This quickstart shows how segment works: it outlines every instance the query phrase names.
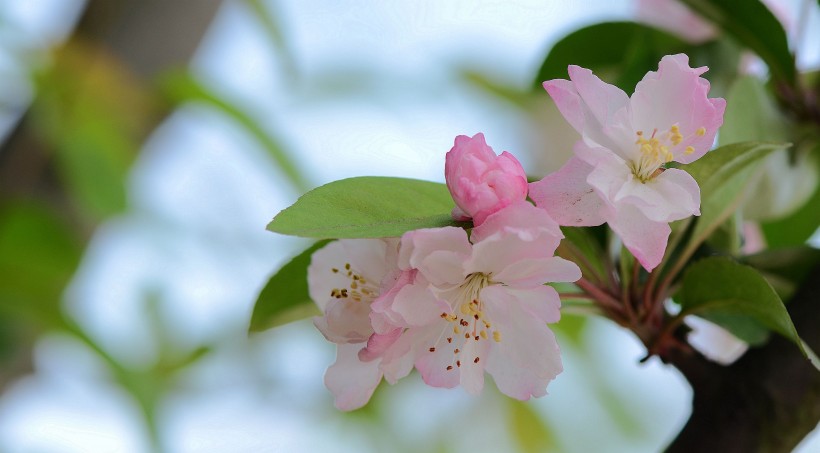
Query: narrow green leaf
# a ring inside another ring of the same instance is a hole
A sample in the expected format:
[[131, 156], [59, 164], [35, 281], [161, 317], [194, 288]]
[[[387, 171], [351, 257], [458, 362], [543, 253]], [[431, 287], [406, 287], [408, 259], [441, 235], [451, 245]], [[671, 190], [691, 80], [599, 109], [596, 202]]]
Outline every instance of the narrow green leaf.
[[315, 238], [363, 238], [396, 237], [414, 229], [466, 225], [452, 220], [450, 213], [454, 204], [447, 188], [444, 184], [411, 179], [387, 177], [356, 177], [329, 183], [313, 190], [300, 197], [295, 204], [280, 212], [267, 226], [268, 230], [283, 234]]
[[667, 33], [642, 24], [631, 22], [610, 22], [592, 25], [573, 32], [562, 39], [551, 48], [540, 69], [534, 82], [534, 87], [540, 90], [542, 81], [558, 78], [566, 78], [568, 64], [578, 65], [590, 69], [603, 79], [611, 82], [629, 94], [633, 91], [637, 83], [648, 71], [657, 69], [658, 62], [665, 55], [684, 52], [689, 53], [691, 46]]
[[796, 72], [794, 59], [789, 50], [786, 33], [780, 23], [766, 6], [758, 0], [682, 0], [686, 4], [703, 17], [713, 22], [743, 45], [758, 54], [769, 67], [772, 74], [775, 78], [793, 85], [796, 79]]
[[321, 314], [318, 309], [310, 298], [307, 280], [307, 269], [310, 264], [312, 254], [326, 245], [330, 240], [325, 240], [317, 242], [291, 260], [272, 276], [257, 298], [252, 315], [249, 328], [249, 332], [258, 332], [298, 319]]
[[161, 86], [167, 95], [174, 101], [179, 103], [192, 101], [201, 102], [215, 108], [244, 128], [255, 139], [259, 142], [282, 171], [294, 188], [300, 191], [306, 191], [310, 186], [302, 171], [285, 150], [258, 121], [229, 101], [221, 97], [199, 82], [187, 72], [173, 72], [165, 75], [161, 82]]
[[[682, 314], [691, 314], [710, 317], [718, 322], [726, 315], [750, 318], [792, 341], [800, 348], [803, 353], [807, 354], [783, 302], [768, 282], [753, 268], [740, 264], [724, 257], [713, 257], [696, 262], [690, 266], [683, 279], [681, 298]], [[737, 330], [737, 325], [729, 324], [722, 325], [737, 334], [744, 335], [749, 334]]]
[[278, 11], [270, 11], [280, 6], [273, 3], [262, 0], [246, 0], [246, 4], [250, 7], [255, 17], [261, 26], [269, 42], [279, 53], [279, 59], [286, 75], [292, 78], [296, 77], [297, 73], [294, 55], [287, 37], [290, 35], [283, 25], [284, 19], [283, 15]]
[[711, 151], [700, 159], [688, 165], [681, 167], [692, 175], [699, 185], [702, 199], [701, 206], [701, 215], [698, 219], [686, 250], [692, 251], [699, 245], [718, 227], [729, 218], [742, 200], [743, 190], [748, 185], [751, 175], [762, 158], [788, 145], [772, 143], [743, 142], [724, 146]]

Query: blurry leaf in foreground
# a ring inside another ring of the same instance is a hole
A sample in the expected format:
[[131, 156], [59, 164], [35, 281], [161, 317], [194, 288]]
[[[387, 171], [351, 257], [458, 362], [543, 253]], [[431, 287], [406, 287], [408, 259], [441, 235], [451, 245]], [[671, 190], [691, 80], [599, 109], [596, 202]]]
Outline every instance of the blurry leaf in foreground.
[[[817, 187], [818, 169], [809, 158], [809, 153], [801, 152], [797, 149], [792, 149], [788, 152], [771, 154], [764, 159], [762, 171], [750, 184], [743, 212], [745, 219], [756, 220], [774, 219], [794, 211], [805, 203]], [[721, 145], [744, 141], [773, 142], [786, 142], [793, 133], [790, 126], [761, 80], [751, 76], [744, 76], [733, 84], [727, 96], [727, 105], [724, 124], [721, 128], [719, 138]]]
[[166, 74], [161, 83], [164, 92], [175, 102], [201, 102], [214, 108], [233, 120], [258, 141], [273, 160], [295, 189], [301, 192], [307, 191], [310, 186], [304, 174], [284, 148], [265, 128], [261, 123], [230, 101], [225, 99], [198, 81], [190, 73], [178, 71]]
[[537, 412], [532, 407], [532, 402], [521, 401], [510, 398], [506, 398], [508, 409], [508, 424], [512, 437], [522, 452], [533, 453], [551, 451], [556, 449], [555, 437], [548, 426]]
[[307, 279], [307, 269], [310, 264], [312, 254], [326, 245], [330, 240], [323, 240], [316, 243], [292, 259], [274, 274], [260, 293], [255, 304], [249, 328], [249, 332], [258, 332], [298, 319], [321, 315], [319, 309], [310, 298]]
[[782, 25], [767, 7], [760, 0], [748, 0], [744, 1], [730, 0], [681, 0], [688, 6], [705, 18], [711, 21], [729, 34], [746, 47], [758, 54], [768, 66], [775, 78], [793, 84], [796, 77], [796, 71], [794, 59], [789, 50], [786, 33]]
[[[761, 225], [766, 241], [770, 247], [782, 247], [802, 245], [816, 232], [820, 223], [820, 184], [818, 184], [810, 198], [799, 209], [785, 217], [777, 220], [766, 222]], [[820, 157], [809, 156], [806, 163], [814, 167], [815, 174], [820, 173]], [[820, 145], [816, 145], [811, 153], [815, 156], [820, 156]]]
[[753, 267], [759, 271], [773, 287], [784, 301], [788, 302], [788, 300], [799, 287], [812, 269], [820, 263], [820, 250], [807, 246], [797, 246], [793, 247], [768, 249], [755, 254], [743, 257], [742, 262]]
[[78, 202], [82, 212], [95, 221], [124, 210], [126, 203], [125, 183], [128, 170], [138, 151], [139, 147], [160, 114], [152, 94], [115, 58], [105, 50], [75, 38], [70, 41], [56, 54], [52, 65], [34, 74], [38, 92], [31, 111], [31, 118], [38, 131], [55, 149], [60, 172], [73, 199]]
[[64, 290], [79, 263], [82, 250], [81, 243], [73, 234], [72, 230], [59, 218], [38, 204], [5, 203], [0, 206], [0, 310], [23, 315], [47, 327], [55, 326], [60, 315], [60, 304]]
[[647, 72], [657, 70], [659, 62], [663, 56], [678, 53], [688, 53], [692, 46], [665, 32], [635, 22], [611, 22], [592, 25], [575, 31], [562, 39], [551, 48], [536, 76], [534, 87], [539, 90], [543, 81], [559, 78], [566, 78], [568, 65], [576, 65], [592, 70], [596, 75], [620, 88], [627, 93], [633, 92], [637, 83], [642, 79]]

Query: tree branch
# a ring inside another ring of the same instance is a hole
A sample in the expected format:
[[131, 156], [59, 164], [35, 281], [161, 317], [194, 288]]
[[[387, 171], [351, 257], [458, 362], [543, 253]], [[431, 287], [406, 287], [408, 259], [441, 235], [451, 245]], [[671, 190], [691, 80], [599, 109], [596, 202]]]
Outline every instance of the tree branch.
[[[690, 383], [694, 392], [691, 417], [677, 437], [668, 447], [668, 453], [699, 451], [742, 452], [788, 452], [795, 448], [804, 437], [817, 427], [820, 417], [820, 374], [799, 351], [796, 345], [777, 335], [763, 347], [752, 349], [732, 365], [725, 367], [709, 361], [699, 354], [671, 351], [664, 359], [678, 368]], [[787, 307], [800, 335], [814, 351], [820, 349], [820, 267], [819, 265], [808, 276]]]

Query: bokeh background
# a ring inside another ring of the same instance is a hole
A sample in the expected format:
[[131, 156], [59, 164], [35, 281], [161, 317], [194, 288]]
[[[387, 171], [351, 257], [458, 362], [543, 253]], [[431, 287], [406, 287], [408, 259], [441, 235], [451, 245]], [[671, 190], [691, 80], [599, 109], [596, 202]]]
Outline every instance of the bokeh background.
[[[631, 334], [605, 321], [568, 315], [556, 326], [566, 369], [549, 387], [550, 396], [520, 404], [487, 387], [481, 398], [425, 386], [416, 374], [394, 386], [383, 384], [368, 407], [348, 414], [336, 411], [322, 381], [324, 370], [334, 359], [334, 349], [306, 319], [251, 336], [246, 333], [255, 298], [271, 274], [308, 243], [264, 231], [268, 221], [310, 187], [356, 175], [390, 175], [443, 181], [444, 155], [457, 135], [484, 132], [491, 147], [516, 153], [530, 174], [541, 175], [562, 165], [575, 138], [544, 94], [532, 92], [533, 78], [552, 42], [584, 24], [635, 17], [636, 3], [630, 0], [541, 1], [185, 0], [0, 0], [0, 331], [0, 452], [276, 452], [657, 451], [673, 438], [688, 416], [691, 391], [679, 373], [653, 359], [639, 365], [645, 350]], [[820, 39], [804, 38], [799, 63], [806, 68], [820, 61]], [[784, 13], [797, 20], [802, 1], [782, 1]], [[813, 435], [799, 447], [804, 452], [820, 451], [820, 441]], [[811, 15], [809, 29], [820, 30], [820, 18]]]

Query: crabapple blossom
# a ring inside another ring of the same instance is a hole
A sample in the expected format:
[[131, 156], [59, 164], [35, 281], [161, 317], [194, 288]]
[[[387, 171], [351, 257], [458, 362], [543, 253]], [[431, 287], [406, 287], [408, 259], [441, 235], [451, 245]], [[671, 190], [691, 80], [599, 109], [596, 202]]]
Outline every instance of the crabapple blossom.
[[308, 271], [308, 285], [311, 298], [323, 312], [323, 316], [314, 318], [314, 324], [329, 341], [337, 344], [337, 361], [326, 371], [325, 384], [335, 397], [335, 405], [342, 410], [351, 410], [363, 406], [370, 398], [383, 377], [379, 360], [361, 361], [358, 354], [366, 345], [373, 332], [370, 322], [370, 304], [380, 294], [382, 285], [392, 286], [397, 275], [397, 239], [342, 239], [331, 243], [313, 254]]
[[559, 349], [554, 336], [546, 324], [559, 321], [560, 302], [557, 292], [545, 282], [576, 282], [582, 275], [574, 263], [552, 255], [562, 236], [558, 226], [546, 212], [523, 200], [490, 215], [482, 225], [474, 229], [470, 238], [464, 229], [451, 227], [409, 231], [402, 236], [398, 262], [404, 276], [372, 304], [374, 325], [401, 327], [401, 334], [388, 340], [389, 345], [381, 355], [383, 363], [390, 363], [394, 358], [411, 356], [424, 381], [431, 386], [451, 388], [460, 384], [472, 395], [482, 391], [485, 371], [492, 375], [500, 391], [512, 397], [523, 400], [545, 395], [547, 385], [562, 369]]
[[720, 98], [708, 98], [709, 82], [699, 76], [708, 68], [690, 68], [686, 54], [663, 56], [657, 72], [649, 72], [637, 86], [631, 98], [618, 88], [603, 82], [589, 70], [576, 66], [569, 66], [570, 81], [558, 79], [544, 82], [544, 86], [566, 119], [583, 137], [574, 146], [574, 156], [558, 171], [530, 185], [529, 196], [561, 225], [592, 226], [606, 222], [621, 238], [626, 247], [649, 272], [662, 260], [670, 231], [669, 222], [700, 214], [700, 190], [695, 180], [684, 170], [666, 167], [671, 162], [690, 163], [709, 151], [722, 121], [726, 102]]
[[468, 220], [472, 218], [475, 225], [479, 225], [491, 214], [517, 201], [525, 200], [527, 195], [527, 178], [519, 161], [511, 154], [505, 151], [499, 156], [488, 146], [482, 133], [478, 133], [472, 137], [461, 135], [456, 138], [453, 148], [446, 154], [445, 172], [446, 184], [457, 206], [453, 210], [452, 215], [455, 220]]

